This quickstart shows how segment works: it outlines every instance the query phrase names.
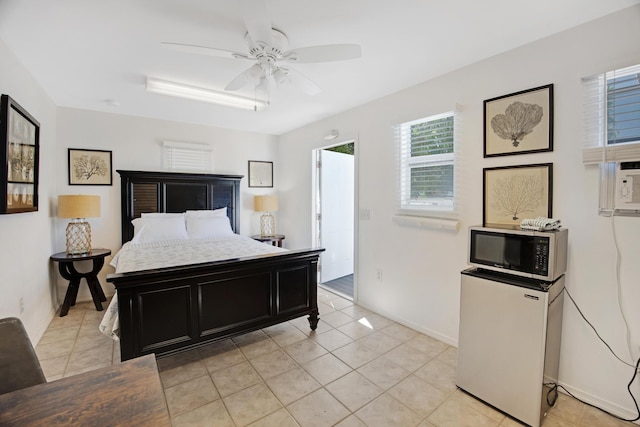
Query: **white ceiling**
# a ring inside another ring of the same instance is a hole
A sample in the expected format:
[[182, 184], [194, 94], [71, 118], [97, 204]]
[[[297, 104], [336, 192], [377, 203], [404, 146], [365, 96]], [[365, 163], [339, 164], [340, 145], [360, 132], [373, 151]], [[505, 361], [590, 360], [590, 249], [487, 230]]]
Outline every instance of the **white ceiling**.
[[273, 26], [287, 34], [290, 49], [314, 45], [354, 43], [362, 46], [362, 57], [351, 61], [291, 65], [323, 88], [319, 95], [308, 96], [292, 87], [277, 88], [272, 94], [270, 109], [258, 112], [247, 111], [149, 93], [145, 91], [146, 75], [221, 90], [238, 74], [252, 64], [244, 61], [191, 54], [163, 48], [160, 43], [166, 41], [215, 47], [246, 53], [245, 28], [238, 0], [0, 0], [0, 38], [26, 67], [58, 106], [188, 122], [277, 135], [398, 91], [461, 67], [635, 4], [640, 0], [326, 0], [266, 0]]

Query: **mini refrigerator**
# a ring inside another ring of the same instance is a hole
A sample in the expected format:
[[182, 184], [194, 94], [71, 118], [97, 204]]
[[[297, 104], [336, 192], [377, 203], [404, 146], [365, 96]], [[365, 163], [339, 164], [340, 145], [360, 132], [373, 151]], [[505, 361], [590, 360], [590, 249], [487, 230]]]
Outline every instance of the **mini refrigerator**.
[[479, 269], [473, 268], [461, 272], [460, 316], [457, 376], [457, 385], [462, 389], [514, 418], [534, 427], [540, 426], [548, 410], [556, 401], [562, 322], [564, 275], [553, 282], [547, 282]]

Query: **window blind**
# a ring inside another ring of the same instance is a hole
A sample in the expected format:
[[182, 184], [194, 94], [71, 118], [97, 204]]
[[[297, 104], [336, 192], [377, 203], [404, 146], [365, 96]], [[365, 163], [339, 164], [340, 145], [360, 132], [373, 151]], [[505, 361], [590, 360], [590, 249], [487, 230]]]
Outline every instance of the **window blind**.
[[583, 162], [587, 164], [595, 164], [605, 162], [627, 161], [640, 159], [640, 64], [588, 77], [583, 79], [584, 97], [584, 139]]
[[458, 120], [454, 111], [395, 125], [393, 129], [398, 156], [397, 163], [399, 209], [402, 214], [414, 215], [441, 216], [455, 212], [455, 196], [456, 192], [455, 167], [456, 152], [455, 143]]
[[213, 149], [209, 144], [203, 143], [194, 143], [171, 141], [163, 141], [163, 168], [166, 170], [197, 172], [213, 172]]

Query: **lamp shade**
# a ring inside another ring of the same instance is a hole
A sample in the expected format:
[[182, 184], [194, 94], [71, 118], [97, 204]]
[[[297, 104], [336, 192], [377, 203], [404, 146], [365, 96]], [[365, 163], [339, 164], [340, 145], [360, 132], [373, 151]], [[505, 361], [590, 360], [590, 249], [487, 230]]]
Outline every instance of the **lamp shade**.
[[254, 211], [259, 212], [274, 212], [278, 210], [278, 200], [277, 196], [271, 195], [264, 195], [262, 196], [254, 196]]
[[60, 195], [58, 198], [58, 217], [65, 218], [79, 218], [100, 217], [100, 196], [94, 195]]

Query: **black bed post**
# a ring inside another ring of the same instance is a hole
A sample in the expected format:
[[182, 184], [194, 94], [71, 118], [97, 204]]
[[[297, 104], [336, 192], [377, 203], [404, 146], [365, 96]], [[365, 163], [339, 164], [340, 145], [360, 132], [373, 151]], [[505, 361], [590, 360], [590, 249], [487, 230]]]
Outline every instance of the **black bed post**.
[[317, 280], [318, 262], [318, 258], [311, 262], [311, 267], [309, 271], [310, 277], [308, 282], [312, 284], [312, 288], [310, 294], [310, 305], [313, 309], [308, 318], [311, 330], [316, 330], [318, 324], [319, 318], [319, 313], [317, 301]]

